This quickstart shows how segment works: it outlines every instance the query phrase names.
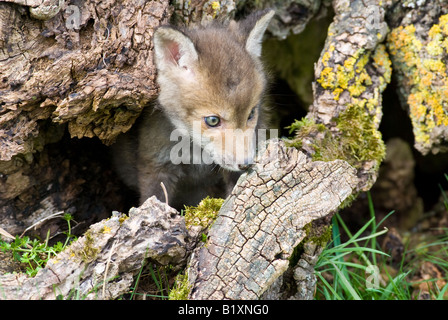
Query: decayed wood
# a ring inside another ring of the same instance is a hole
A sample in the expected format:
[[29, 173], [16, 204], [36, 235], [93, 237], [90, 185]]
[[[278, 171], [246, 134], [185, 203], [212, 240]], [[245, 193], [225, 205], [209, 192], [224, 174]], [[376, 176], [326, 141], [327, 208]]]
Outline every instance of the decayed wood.
[[[314, 270], [316, 264], [324, 248], [323, 248], [322, 244], [317, 244], [312, 241], [308, 241], [303, 244], [303, 251], [300, 259], [295, 266], [291, 268], [291, 272], [286, 272], [282, 275], [266, 290], [260, 298], [264, 300], [312, 300], [315, 294], [317, 281]], [[291, 288], [295, 286], [295, 290], [285, 290], [284, 286]]]
[[176, 211], [153, 197], [144, 202], [143, 206], [129, 210], [129, 217], [117, 213], [110, 218], [91, 226], [84, 236], [73, 243], [64, 251], [48, 262], [46, 267], [38, 272], [34, 278], [29, 278], [24, 274], [12, 274], [0, 275], [0, 299], [54, 299], [58, 298], [69, 299], [112, 299], [128, 292], [134, 281], [133, 277], [140, 269], [146, 258], [165, 266], [171, 264], [175, 266], [183, 265], [187, 257], [188, 236], [184, 220]]
[[448, 2], [441, 0], [423, 1], [417, 5], [397, 6], [387, 15], [391, 31], [387, 39], [387, 45], [390, 52], [398, 85], [398, 90], [403, 108], [408, 110], [412, 124], [415, 141], [414, 147], [423, 154], [444, 152], [448, 151], [448, 76], [446, 63], [448, 56]]
[[189, 280], [192, 285], [190, 299], [258, 299], [278, 277], [284, 273], [289, 265], [289, 260], [294, 250], [306, 235], [304, 228], [307, 224], [334, 212], [345, 198], [351, 195], [357, 183], [356, 171], [344, 161], [340, 160], [329, 162], [312, 162], [307, 159], [306, 155], [293, 148], [287, 149], [282, 142], [271, 141], [264, 154], [249, 173], [243, 177], [223, 206], [217, 219], [212, 226], [208, 234], [209, 239], [203, 247], [196, 249], [190, 262]]
[[291, 33], [296, 34], [302, 32], [309, 21], [318, 14], [320, 10], [326, 10], [325, 5], [319, 0], [291, 0], [275, 1], [269, 0], [247, 1], [225, 0], [218, 1], [206, 0], [194, 0], [190, 1], [176, 0], [171, 2], [174, 8], [173, 17], [174, 22], [188, 25], [191, 23], [206, 23], [215, 19], [227, 20], [243, 13], [247, 13], [268, 8], [275, 10], [276, 15], [271, 22], [268, 28], [268, 32], [270, 35], [280, 39], [285, 39]]
[[[352, 191], [356, 184], [355, 170], [344, 161], [338, 160], [329, 163], [309, 161], [304, 154], [292, 148], [286, 149], [282, 141], [271, 141], [252, 171], [240, 179], [231, 197], [227, 199], [209, 233], [209, 239], [206, 245], [196, 250], [190, 262], [190, 276], [193, 286], [191, 299], [216, 298], [252, 299], [260, 296], [288, 267], [288, 259], [294, 249], [307, 234], [302, 228], [310, 222], [333, 212]], [[0, 277], [1, 299], [47, 299], [80, 297], [86, 299], [107, 299], [116, 298], [128, 291], [136, 274], [146, 258], [164, 265], [182, 267], [198, 242], [201, 233], [187, 231], [184, 219], [172, 208], [152, 197], [141, 206], [130, 210], [129, 217], [118, 214], [91, 226], [85, 235], [52, 260], [32, 279], [25, 275], [7, 274]]]
[[[34, 278], [11, 274], [0, 276], [0, 298], [39, 299], [69, 298], [75, 296], [90, 299], [114, 298], [127, 291], [134, 275], [146, 258], [182, 268], [193, 251], [189, 264], [190, 299], [218, 298], [247, 299], [282, 296], [280, 289], [284, 272], [291, 267], [298, 291], [293, 297], [310, 299], [313, 295], [313, 266], [322, 248], [318, 244], [304, 243], [302, 256], [296, 266], [289, 266], [289, 257], [306, 236], [305, 225], [330, 217], [346, 197], [357, 191], [369, 189], [376, 178], [381, 157], [371, 157], [354, 152], [351, 164], [324, 153], [326, 162], [309, 160], [316, 154], [315, 146], [324, 146], [327, 137], [317, 130], [301, 137], [302, 151], [286, 149], [282, 142], [272, 141], [253, 169], [242, 177], [209, 232], [206, 245], [194, 249], [198, 235], [186, 230], [184, 221], [175, 210], [152, 198], [139, 208], [131, 210], [128, 219], [118, 215], [91, 226], [84, 236], [53, 260]], [[48, 183], [48, 188], [59, 172], [52, 172], [48, 154], [43, 152], [37, 158], [31, 154], [52, 139], [42, 137], [43, 119], [57, 124], [66, 123], [73, 137], [98, 137], [106, 144], [112, 142], [117, 135], [129, 128], [145, 104], [157, 96], [151, 53], [151, 31], [170, 16], [168, 1], [107, 1], [97, 5], [95, 1], [81, 2], [79, 21], [75, 19], [76, 11], [68, 0], [53, 17], [46, 4], [61, 5], [56, 1], [17, 1], [16, 5], [0, 2], [0, 71], [1, 75], [0, 152], [2, 175], [0, 194], [10, 199], [30, 200], [22, 194], [36, 181]], [[372, 144], [360, 147], [382, 149], [382, 142], [377, 130], [381, 117], [381, 94], [390, 78], [390, 64], [382, 43], [388, 32], [384, 16], [396, 1], [354, 0], [350, 1], [334, 0], [333, 5], [336, 14], [324, 49], [315, 69], [314, 100], [307, 118], [325, 126], [335, 142], [346, 133], [337, 120], [351, 107], [363, 120], [364, 126], [356, 129], [373, 137]], [[197, 14], [213, 15], [219, 13], [210, 2], [200, 1], [206, 8]], [[57, 210], [52, 201], [39, 200], [48, 207], [48, 212]], [[231, 7], [225, 7], [224, 14], [232, 14]], [[24, 10], [32, 10], [31, 20]], [[49, 171], [38, 171], [47, 166]], [[65, 172], [71, 168], [65, 163]], [[25, 6], [42, 9], [33, 10]]]
[[[329, 28], [328, 35], [324, 48], [315, 68], [315, 80], [313, 84], [314, 100], [306, 117], [326, 126], [339, 143], [338, 150], [350, 149], [342, 157], [356, 167], [359, 180], [357, 190], [368, 190], [376, 180], [379, 166], [384, 157], [385, 147], [378, 129], [382, 115], [382, 93], [391, 79], [390, 61], [383, 42], [388, 32], [388, 28], [385, 19], [385, 13], [391, 4], [387, 1], [379, 2], [374, 0], [334, 1], [335, 17]], [[313, 145], [322, 145], [322, 155], [328, 160], [342, 155], [331, 155], [332, 150], [325, 150], [325, 137], [321, 134], [314, 135], [303, 138], [303, 149], [310, 153], [314, 154]], [[350, 139], [353, 134], [350, 129], [363, 135], [354, 143]], [[347, 123], [341, 127], [341, 120], [347, 115]]]
[[[129, 129], [145, 105], [157, 97], [158, 89], [155, 83], [155, 67], [152, 61], [152, 35], [155, 27], [167, 22], [170, 16], [170, 8], [167, 0], [151, 1], [68, 1], [49, 0], [35, 1], [0, 1], [0, 225], [13, 234], [20, 234], [28, 227], [59, 211], [71, 213], [81, 223], [87, 222], [97, 214], [102, 218], [112, 210], [103, 206], [99, 194], [108, 195], [113, 180], [108, 170], [107, 148], [96, 148], [106, 156], [99, 165], [95, 160], [82, 160], [82, 154], [89, 154], [88, 147], [70, 148], [68, 140], [61, 140], [66, 130], [72, 138], [97, 137], [105, 144], [111, 144], [117, 135]], [[50, 229], [53, 234], [63, 231], [53, 220], [46, 224], [45, 229]], [[101, 191], [95, 187], [96, 181], [101, 181]], [[51, 12], [54, 5], [59, 7], [58, 12]], [[85, 176], [85, 168], [94, 170]], [[61, 143], [55, 150], [51, 143]]]
[[[39, 135], [39, 120], [48, 119], [56, 123], [67, 123], [72, 137], [98, 137], [106, 144], [113, 142], [117, 135], [128, 130], [145, 105], [156, 98], [158, 90], [155, 84], [155, 68], [152, 62], [152, 35], [154, 29], [169, 18], [168, 1], [162, 0], [148, 2], [111, 0], [101, 2], [101, 6], [95, 1], [72, 2], [68, 1], [44, 1], [41, 7], [29, 2], [30, 8], [0, 2], [0, 72], [2, 79], [0, 83], [0, 99], [2, 103], [0, 118], [0, 160], [7, 161], [17, 154], [26, 154], [34, 151], [34, 138]], [[29, 9], [33, 13], [30, 19], [25, 11]], [[53, 5], [58, 7], [52, 14]]]

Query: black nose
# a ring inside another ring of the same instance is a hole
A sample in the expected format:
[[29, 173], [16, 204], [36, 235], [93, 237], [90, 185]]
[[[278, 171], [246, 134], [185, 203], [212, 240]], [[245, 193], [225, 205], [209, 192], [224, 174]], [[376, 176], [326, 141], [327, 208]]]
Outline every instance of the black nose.
[[244, 171], [248, 170], [251, 166], [251, 164], [239, 164], [238, 167], [239, 169]]

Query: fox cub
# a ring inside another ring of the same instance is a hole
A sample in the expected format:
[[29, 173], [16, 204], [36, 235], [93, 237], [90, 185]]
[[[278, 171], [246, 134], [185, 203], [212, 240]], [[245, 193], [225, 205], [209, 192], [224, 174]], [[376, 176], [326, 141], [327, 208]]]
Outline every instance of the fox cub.
[[184, 29], [168, 26], [159, 27], [154, 34], [155, 63], [158, 71], [157, 80], [160, 90], [157, 102], [146, 110], [130, 132], [119, 137], [113, 149], [115, 167], [125, 183], [139, 193], [141, 203], [154, 194], [161, 202], [166, 199], [160, 182], [164, 182], [170, 205], [178, 209], [185, 205], [195, 205], [204, 197], [223, 186], [223, 176], [237, 175], [254, 161], [256, 146], [256, 131], [264, 123], [262, 105], [263, 95], [266, 85], [266, 79], [260, 59], [263, 34], [274, 14], [271, 9], [250, 14], [245, 20], [225, 24], [214, 22], [204, 27], [200, 26]]

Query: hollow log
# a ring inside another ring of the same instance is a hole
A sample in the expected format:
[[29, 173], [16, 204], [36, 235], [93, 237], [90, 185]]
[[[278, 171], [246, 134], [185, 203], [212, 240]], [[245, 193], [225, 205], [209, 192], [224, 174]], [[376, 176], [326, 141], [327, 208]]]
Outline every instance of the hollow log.
[[[360, 191], [369, 190], [375, 181], [385, 150], [378, 128], [381, 118], [382, 93], [391, 78], [392, 68], [397, 68], [400, 87], [413, 115], [425, 105], [427, 117], [417, 115], [419, 121], [444, 119], [436, 106], [426, 104], [440, 96], [444, 99], [443, 69], [435, 69], [444, 58], [447, 50], [440, 52], [431, 41], [439, 43], [444, 49], [446, 3], [437, 1], [411, 8], [398, 1], [350, 0], [334, 0], [332, 4], [335, 14], [323, 51], [315, 66], [314, 99], [306, 118], [293, 124], [294, 138], [286, 141], [270, 141], [252, 169], [241, 177], [231, 195], [225, 202], [210, 230], [188, 229], [178, 212], [152, 197], [140, 207], [130, 210], [127, 216], [118, 214], [91, 225], [82, 237], [55, 258], [32, 279], [20, 274], [0, 275], [0, 299], [51, 299], [60, 298], [113, 299], [129, 291], [133, 278], [146, 259], [164, 265], [170, 264], [179, 269], [187, 267], [190, 299], [312, 298], [314, 289], [313, 267], [325, 243], [306, 240], [314, 233], [323, 233], [335, 211]], [[64, 153], [62, 149], [76, 138], [97, 139], [101, 142], [90, 147], [92, 153], [105, 151], [119, 134], [128, 130], [146, 105], [157, 98], [156, 74], [152, 58], [152, 33], [156, 27], [172, 18], [185, 24], [228, 18], [275, 2], [262, 1], [246, 5], [245, 1], [174, 1], [171, 7], [168, 1], [98, 1], [7, 0], [0, 3], [0, 226], [15, 235], [60, 211], [76, 211], [88, 225], [94, 213], [109, 213], [113, 210], [98, 203], [97, 199], [106, 192], [113, 208], [120, 186], [114, 183], [105, 161], [98, 159], [92, 164], [84, 145]], [[287, 1], [285, 6], [279, 6], [270, 32], [280, 38], [291, 32], [300, 32], [312, 16], [316, 14], [319, 1]], [[417, 100], [424, 89], [409, 82], [415, 70], [427, 76], [432, 85], [429, 100]], [[443, 151], [444, 121], [431, 127], [439, 140], [430, 137], [431, 144], [418, 147], [423, 152], [430, 150]], [[429, 20], [414, 31], [405, 25], [420, 9]], [[417, 54], [413, 46], [423, 39], [429, 51]], [[405, 59], [413, 54], [417, 60], [415, 69], [407, 70]], [[285, 291], [285, 283], [292, 280], [295, 284], [294, 292]], [[396, 12], [414, 12], [395, 21]], [[53, 226], [46, 221], [46, 228], [41, 227], [41, 235]], [[202, 232], [207, 233], [206, 244], [200, 242]], [[94, 170], [86, 172], [86, 162]], [[386, 47], [392, 55], [392, 65]]]
[[207, 244], [198, 247], [201, 232], [187, 230], [184, 218], [174, 209], [151, 196], [141, 207], [130, 209], [129, 216], [116, 213], [110, 218], [92, 225], [85, 234], [53, 259], [31, 279], [23, 274], [8, 274], [0, 276], [1, 299], [68, 299], [72, 298], [91, 299], [115, 299], [128, 292], [133, 282], [133, 276], [140, 270], [146, 258], [161, 265], [184, 266], [190, 256], [191, 299], [258, 299], [288, 268], [290, 256], [306, 235], [305, 226], [314, 220], [322, 218], [334, 212], [343, 200], [351, 194], [357, 181], [354, 169], [344, 161], [338, 160], [331, 162], [311, 162], [304, 154], [293, 148], [287, 149], [282, 141], [271, 141], [251, 172], [242, 176], [232, 194], [223, 205], [216, 220], [209, 232]]

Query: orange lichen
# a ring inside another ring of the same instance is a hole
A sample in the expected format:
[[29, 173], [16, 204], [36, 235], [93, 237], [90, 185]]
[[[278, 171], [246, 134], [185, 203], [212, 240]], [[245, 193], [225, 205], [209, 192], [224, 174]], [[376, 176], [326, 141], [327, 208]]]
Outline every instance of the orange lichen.
[[392, 30], [388, 37], [387, 45], [396, 69], [401, 71], [403, 79], [410, 87], [407, 97], [407, 101], [409, 106], [411, 119], [413, 124], [416, 142], [420, 144], [425, 148], [430, 148], [430, 135], [433, 129], [437, 126], [448, 126], [448, 79], [446, 65], [443, 59], [448, 54], [448, 15], [444, 15], [439, 18], [439, 23], [432, 26], [428, 32], [428, 37], [426, 42], [417, 38], [415, 31], [415, 27], [411, 25], [404, 27], [401, 26]]

